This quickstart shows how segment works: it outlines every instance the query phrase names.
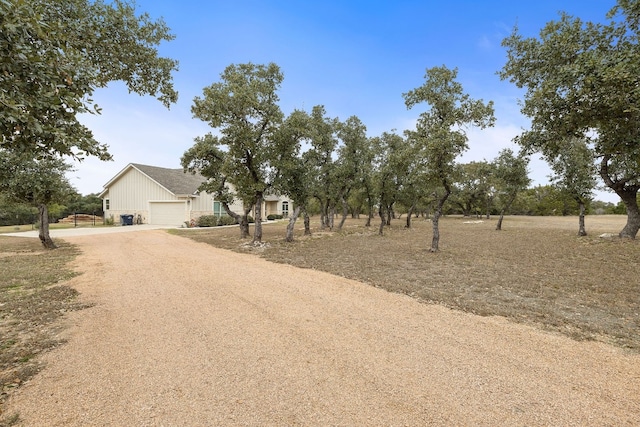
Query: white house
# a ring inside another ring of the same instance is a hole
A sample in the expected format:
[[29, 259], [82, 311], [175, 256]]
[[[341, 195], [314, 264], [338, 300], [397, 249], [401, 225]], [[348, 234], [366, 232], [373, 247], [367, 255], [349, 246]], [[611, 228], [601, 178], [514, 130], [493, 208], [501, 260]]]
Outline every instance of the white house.
[[[104, 185], [104, 189], [98, 196], [103, 199], [103, 208], [106, 218], [112, 218], [116, 223], [120, 222], [121, 215], [133, 215], [135, 222], [179, 226], [202, 215], [226, 215], [222, 205], [206, 192], [199, 192], [198, 187], [207, 179], [197, 174], [184, 173], [182, 169], [174, 169], [131, 163], [122, 170]], [[263, 206], [264, 217], [271, 214], [288, 215], [291, 203], [285, 196], [265, 196], [265, 202]], [[236, 213], [242, 213], [242, 203], [237, 201], [229, 207]]]

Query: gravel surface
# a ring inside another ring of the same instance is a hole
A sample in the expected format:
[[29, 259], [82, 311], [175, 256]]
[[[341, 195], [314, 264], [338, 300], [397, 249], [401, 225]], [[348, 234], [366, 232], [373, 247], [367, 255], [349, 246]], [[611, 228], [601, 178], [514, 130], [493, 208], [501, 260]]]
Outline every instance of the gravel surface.
[[418, 302], [412, 299], [324, 273], [270, 263], [256, 257], [228, 252], [157, 230], [67, 238], [84, 250], [76, 265], [84, 274], [70, 281], [81, 293], [83, 301], [97, 303], [94, 307], [68, 315], [67, 344], [43, 357], [48, 366], [10, 399], [7, 413], [18, 412], [24, 426], [422, 426], [426, 425], [521, 426], [640, 426], [640, 356], [601, 343], [579, 342], [497, 318], [484, 318]]

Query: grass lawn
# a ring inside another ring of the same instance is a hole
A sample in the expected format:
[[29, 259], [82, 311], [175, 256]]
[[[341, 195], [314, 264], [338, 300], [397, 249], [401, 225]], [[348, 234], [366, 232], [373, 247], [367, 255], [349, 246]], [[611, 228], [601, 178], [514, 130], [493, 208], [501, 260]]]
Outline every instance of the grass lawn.
[[361, 281], [393, 292], [404, 293], [424, 302], [435, 303], [485, 316], [504, 316], [514, 321], [565, 334], [579, 340], [599, 340], [640, 352], [640, 241], [597, 237], [604, 233], [618, 233], [624, 225], [626, 216], [587, 216], [586, 225], [589, 237], [577, 237], [578, 221], [576, 217], [506, 217], [501, 231], [495, 231], [496, 218], [479, 222], [470, 218], [448, 217], [441, 219], [440, 253], [430, 253], [431, 223], [423, 219], [414, 219], [412, 229], [404, 229], [404, 219], [395, 220], [382, 237], [377, 235], [377, 223], [366, 229], [364, 219], [349, 219], [341, 232], [319, 231], [318, 218], [312, 218], [312, 236], [304, 236], [301, 220], [296, 225], [296, 241], [288, 245], [284, 240], [286, 221], [264, 224], [263, 229], [263, 245], [257, 247], [239, 239], [238, 227], [223, 228], [172, 230], [170, 232], [223, 248], [255, 254], [271, 261], [324, 271]]

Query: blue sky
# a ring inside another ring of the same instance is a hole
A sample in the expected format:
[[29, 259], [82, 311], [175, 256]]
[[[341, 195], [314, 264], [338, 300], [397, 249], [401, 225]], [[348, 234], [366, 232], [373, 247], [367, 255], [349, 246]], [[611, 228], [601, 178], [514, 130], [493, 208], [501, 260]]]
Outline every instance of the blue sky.
[[[458, 79], [471, 97], [494, 101], [497, 121], [494, 128], [482, 131], [473, 129], [468, 132], [470, 149], [459, 161], [492, 160], [505, 146], [517, 149], [510, 140], [529, 124], [519, 111], [518, 101], [523, 95], [513, 84], [500, 80], [496, 73], [505, 64], [506, 54], [500, 44], [516, 24], [523, 35], [535, 36], [546, 22], [557, 19], [559, 10], [586, 20], [602, 21], [615, 0], [470, 0], [430, 1], [426, 0], [352, 1], [325, 0], [321, 2], [284, 0], [218, 1], [137, 0], [138, 9], [154, 18], [162, 17], [177, 38], [160, 46], [161, 55], [178, 59], [180, 68], [173, 79], [180, 99], [168, 110], [153, 98], [129, 94], [122, 84], [116, 83], [97, 91], [92, 97], [103, 110], [100, 116], [83, 116], [82, 120], [100, 142], [108, 144], [115, 161], [105, 163], [92, 158], [75, 164], [76, 170], [69, 175], [71, 183], [83, 194], [100, 192], [106, 182], [129, 163], [140, 163], [178, 169], [181, 155], [194, 143], [193, 139], [211, 130], [206, 124], [192, 117], [190, 110], [194, 97], [201, 95], [204, 87], [219, 80], [220, 74], [229, 64], [251, 62], [261, 64], [276, 62], [284, 73], [284, 80], [279, 93], [281, 106], [286, 115], [296, 108], [310, 111], [314, 105], [323, 104], [329, 116], [344, 120], [353, 115], [359, 117], [367, 127], [370, 137], [395, 129], [399, 132], [412, 127], [424, 106], [406, 110], [402, 94], [421, 85], [427, 68], [443, 65], [459, 70]], [[530, 166], [530, 175], [535, 184], [547, 184], [549, 171], [544, 163], [535, 157]], [[600, 200], [617, 201], [615, 194], [598, 193]]]

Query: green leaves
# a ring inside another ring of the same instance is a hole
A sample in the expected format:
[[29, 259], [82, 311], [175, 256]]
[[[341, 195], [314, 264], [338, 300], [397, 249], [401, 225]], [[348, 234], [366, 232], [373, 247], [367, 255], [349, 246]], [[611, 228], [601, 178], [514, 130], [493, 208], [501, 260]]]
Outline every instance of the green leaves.
[[68, 155], [72, 157], [96, 156], [104, 160], [111, 159], [106, 145], [96, 142], [91, 131], [77, 121], [77, 115], [81, 113], [100, 113], [90, 97], [95, 87], [102, 87], [112, 80], [123, 80], [133, 92], [155, 96], [167, 106], [178, 98], [171, 81], [171, 72], [177, 69], [176, 61], [158, 57], [156, 47], [161, 41], [173, 39], [162, 20], [151, 21], [147, 15], [136, 16], [134, 5], [118, 0], [111, 2], [83, 0], [3, 0], [0, 5], [0, 130], [2, 137], [0, 148], [21, 151], [31, 151], [35, 157], [54, 155]]
[[34, 159], [28, 155], [21, 155], [5, 150], [0, 150], [0, 191], [13, 200], [20, 202], [26, 202], [33, 206], [58, 202], [64, 202], [68, 196], [76, 194], [65, 175], [72, 167], [59, 158], [52, 157], [40, 159]]
[[423, 102], [429, 105], [429, 110], [420, 114], [415, 131], [410, 131], [409, 136], [424, 148], [423, 155], [427, 162], [427, 169], [441, 182], [449, 182], [454, 169], [454, 160], [468, 148], [465, 127], [472, 125], [482, 128], [493, 126], [495, 119], [493, 113], [493, 101], [485, 104], [480, 100], [474, 100], [464, 93], [461, 84], [456, 81], [457, 75], [457, 69], [452, 70], [444, 66], [427, 69], [425, 77], [425, 84], [403, 95], [409, 109]]
[[[283, 80], [283, 76], [278, 66], [273, 63], [266, 65], [248, 64], [233, 64], [227, 67], [220, 76], [221, 81], [215, 83], [203, 89], [204, 97], [195, 97], [192, 112], [194, 116], [208, 123], [212, 128], [222, 128], [222, 132], [240, 132], [236, 127], [243, 127], [246, 132], [260, 132], [260, 127], [265, 123], [278, 123], [282, 120], [283, 116], [277, 103], [279, 99], [277, 93]], [[249, 129], [251, 123], [255, 129]]]

